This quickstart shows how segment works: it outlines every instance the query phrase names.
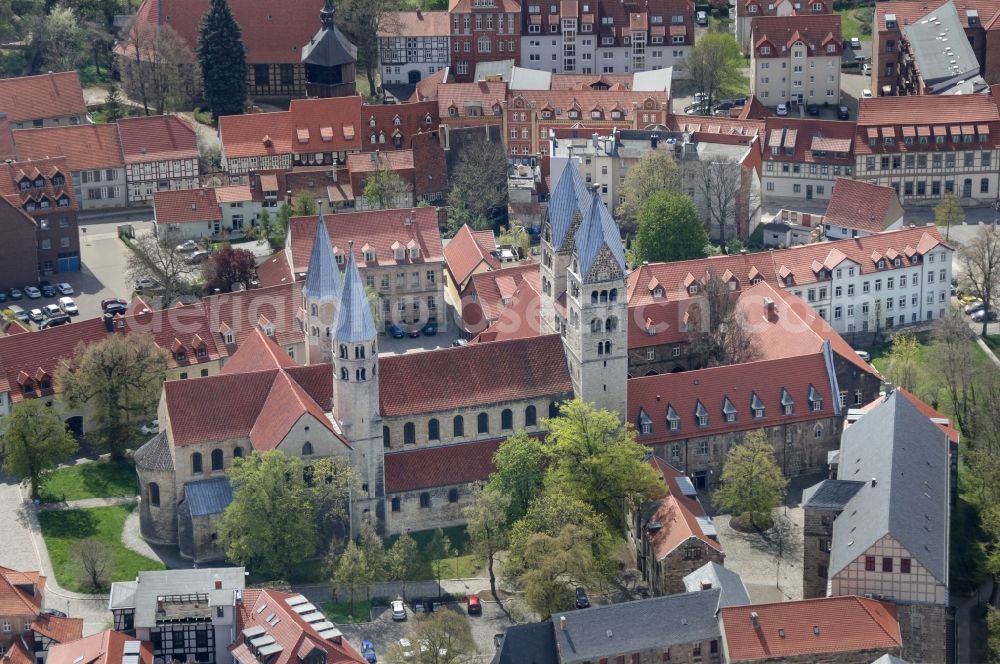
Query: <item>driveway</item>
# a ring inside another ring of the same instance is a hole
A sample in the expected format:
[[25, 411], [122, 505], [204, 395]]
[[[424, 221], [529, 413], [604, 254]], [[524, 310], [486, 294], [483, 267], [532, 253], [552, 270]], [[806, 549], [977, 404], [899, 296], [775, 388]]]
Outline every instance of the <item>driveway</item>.
[[453, 343], [459, 336], [459, 327], [449, 323], [447, 330], [438, 329], [437, 335], [431, 336], [422, 335], [416, 338], [405, 337], [401, 339], [395, 339], [387, 334], [379, 339], [379, 353], [384, 356], [398, 355], [451, 347]]

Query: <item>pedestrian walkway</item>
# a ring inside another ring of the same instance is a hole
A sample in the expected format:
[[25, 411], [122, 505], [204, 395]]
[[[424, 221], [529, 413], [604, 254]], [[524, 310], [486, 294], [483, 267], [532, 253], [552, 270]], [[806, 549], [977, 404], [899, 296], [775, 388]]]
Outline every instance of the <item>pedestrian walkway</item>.
[[42, 503], [37, 505], [38, 511], [58, 511], [76, 509], [85, 509], [135, 504], [138, 500], [138, 496], [128, 496], [127, 497], [97, 498], [84, 499], [54, 503]]
[[[470, 594], [489, 592], [489, 579], [484, 577], [472, 577], [456, 579], [443, 579], [439, 585], [437, 581], [413, 581], [405, 583], [405, 594], [407, 598], [422, 597], [435, 597], [446, 594], [454, 596], [466, 596]], [[322, 603], [334, 601], [334, 588], [329, 582], [320, 584], [291, 584], [294, 591], [302, 593], [313, 603]], [[369, 595], [374, 598], [385, 598], [389, 599], [402, 598], [404, 594], [403, 584], [392, 581], [372, 584]]]

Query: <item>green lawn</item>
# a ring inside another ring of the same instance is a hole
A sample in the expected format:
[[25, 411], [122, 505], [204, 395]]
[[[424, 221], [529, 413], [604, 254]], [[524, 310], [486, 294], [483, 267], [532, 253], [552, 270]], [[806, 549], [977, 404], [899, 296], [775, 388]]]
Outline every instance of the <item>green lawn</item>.
[[[468, 544], [468, 535], [465, 526], [457, 526], [443, 529], [444, 534], [449, 538], [452, 551], [458, 551], [458, 556], [450, 556], [444, 560], [441, 570], [441, 578], [465, 578], [475, 575], [479, 567], [477, 559], [467, 554]], [[415, 540], [424, 562], [416, 572], [413, 580], [432, 580], [436, 578], [430, 561], [426, 559], [424, 552], [434, 536], [434, 529], [409, 533]], [[392, 536], [385, 541], [387, 548], [391, 547], [399, 536]]]
[[336, 603], [330, 602], [322, 604], [321, 608], [323, 612], [330, 621], [336, 624], [349, 623], [361, 623], [370, 621], [370, 610], [371, 606], [369, 601], [362, 599], [357, 599], [354, 603], [353, 612], [349, 602]]
[[133, 580], [139, 571], [164, 569], [162, 563], [145, 557], [126, 549], [120, 541], [125, 520], [133, 506], [115, 506], [78, 510], [46, 511], [38, 513], [41, 529], [58, 582], [65, 589], [78, 592], [93, 592], [84, 584], [84, 576], [76, 559], [75, 552], [77, 543], [86, 538], [94, 537], [107, 545], [112, 560], [109, 573], [109, 581]]
[[837, 13], [841, 15], [842, 19], [842, 36], [845, 42], [855, 37], [859, 38], [862, 41], [871, 41], [871, 34], [865, 34], [861, 28], [862, 23], [856, 12], [863, 12], [865, 8], [857, 8], [853, 7], [838, 10]]
[[986, 344], [995, 354], [1000, 353], [1000, 335], [988, 335], [982, 339]]
[[44, 480], [40, 490], [42, 502], [56, 502], [95, 498], [103, 498], [132, 496], [136, 494], [136, 477], [134, 465], [130, 460], [109, 461], [98, 460], [83, 463], [53, 471]]

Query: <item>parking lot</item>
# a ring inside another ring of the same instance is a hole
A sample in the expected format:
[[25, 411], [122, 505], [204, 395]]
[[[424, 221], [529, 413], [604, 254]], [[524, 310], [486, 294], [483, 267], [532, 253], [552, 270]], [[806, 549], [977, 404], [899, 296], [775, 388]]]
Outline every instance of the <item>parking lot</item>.
[[[438, 327], [436, 334], [432, 336], [421, 334], [417, 337], [404, 336], [403, 338], [393, 338], [388, 333], [379, 338], [379, 352], [383, 355], [398, 355], [442, 348], [452, 347], [454, 341], [459, 338], [458, 327], [449, 323], [446, 330]], [[407, 325], [400, 325], [404, 332], [411, 327]]]
[[[360, 651], [360, 645], [363, 639], [371, 640], [375, 645], [375, 649], [380, 658], [387, 653], [392, 644], [397, 643], [400, 638], [412, 638], [412, 630], [415, 619], [411, 603], [406, 604], [408, 620], [399, 622], [393, 621], [388, 606], [373, 607], [373, 621], [368, 623], [337, 625], [351, 644]], [[494, 635], [503, 633], [511, 623], [495, 602], [489, 601], [482, 601], [483, 611], [482, 616], [467, 616], [465, 602], [447, 602], [442, 610], [454, 611], [467, 618], [478, 652], [474, 661], [489, 662], [495, 652]], [[479, 593], [482, 598], [488, 596], [488, 591]]]

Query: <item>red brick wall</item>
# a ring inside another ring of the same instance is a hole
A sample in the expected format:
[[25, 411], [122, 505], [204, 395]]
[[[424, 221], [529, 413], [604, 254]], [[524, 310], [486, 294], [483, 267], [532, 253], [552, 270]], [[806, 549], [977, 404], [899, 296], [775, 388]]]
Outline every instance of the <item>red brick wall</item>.
[[6, 290], [12, 287], [22, 288], [36, 283], [38, 279], [38, 264], [34, 226], [19, 210], [0, 198], [0, 229], [2, 229], [3, 240], [0, 244], [0, 289]]

